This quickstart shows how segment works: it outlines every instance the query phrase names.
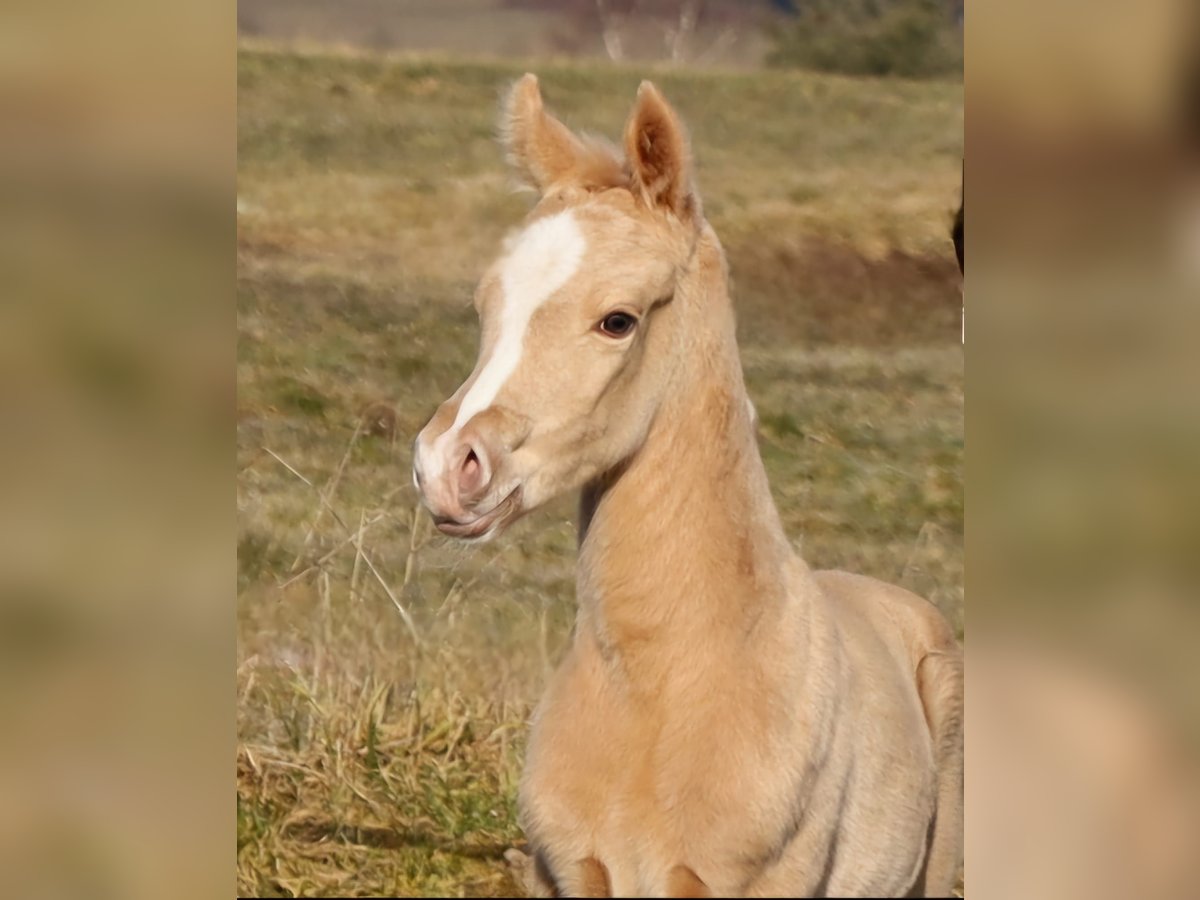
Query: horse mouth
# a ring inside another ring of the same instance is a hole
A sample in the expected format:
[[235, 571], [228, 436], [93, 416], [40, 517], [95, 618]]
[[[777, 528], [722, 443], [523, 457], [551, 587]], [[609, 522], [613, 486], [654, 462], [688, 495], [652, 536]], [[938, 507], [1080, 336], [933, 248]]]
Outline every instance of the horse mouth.
[[449, 517], [434, 516], [433, 521], [438, 530], [445, 535], [462, 539], [478, 539], [493, 533], [513, 518], [519, 510], [521, 488], [519, 484], [490, 510], [467, 522], [461, 522]]

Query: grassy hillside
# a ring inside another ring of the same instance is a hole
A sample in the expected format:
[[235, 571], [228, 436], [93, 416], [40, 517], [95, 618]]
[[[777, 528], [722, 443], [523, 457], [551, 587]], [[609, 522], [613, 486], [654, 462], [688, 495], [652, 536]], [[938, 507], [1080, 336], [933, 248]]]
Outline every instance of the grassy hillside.
[[[238, 876], [243, 895], [502, 895], [512, 890], [501, 853], [520, 838], [513, 801], [527, 716], [566, 641], [573, 615], [574, 506], [567, 499], [531, 516], [494, 544], [468, 550], [433, 533], [411, 486], [409, 445], [429, 413], [470, 371], [478, 338], [470, 298], [474, 280], [531, 202], [513, 191], [492, 134], [498, 93], [523, 67], [453, 61], [300, 56], [244, 51], [239, 58], [238, 286]], [[898, 581], [959, 615], [962, 599], [962, 369], [958, 277], [946, 230], [959, 193], [962, 84], [876, 82], [807, 75], [664, 72], [651, 73], [691, 126], [705, 208], [729, 252], [748, 384], [761, 416], [761, 445], [786, 527], [813, 566], [850, 568]], [[539, 64], [546, 101], [573, 127], [617, 136], [644, 70]]]

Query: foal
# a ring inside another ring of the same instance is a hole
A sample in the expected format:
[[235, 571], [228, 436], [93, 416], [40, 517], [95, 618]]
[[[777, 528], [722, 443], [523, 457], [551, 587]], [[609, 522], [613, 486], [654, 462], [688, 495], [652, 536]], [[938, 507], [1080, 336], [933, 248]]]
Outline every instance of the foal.
[[683, 125], [652, 83], [642, 83], [624, 135], [624, 155], [605, 143], [577, 136], [545, 111], [535, 76], [526, 75], [513, 87], [504, 109], [504, 135], [513, 166], [541, 195], [535, 210], [479, 284], [475, 299], [482, 325], [481, 353], [473, 374], [437, 411], [415, 441], [414, 478], [442, 533], [485, 540], [522, 514], [569, 490], [581, 490], [577, 620], [571, 647], [535, 713], [520, 794], [521, 819], [533, 852], [532, 888], [546, 896], [701, 896], [948, 895], [960, 864], [962, 811], [962, 662], [953, 632], [931, 604], [904, 590], [859, 575], [811, 571], [789, 546], [771, 497], [743, 381], [723, 250], [700, 210]]

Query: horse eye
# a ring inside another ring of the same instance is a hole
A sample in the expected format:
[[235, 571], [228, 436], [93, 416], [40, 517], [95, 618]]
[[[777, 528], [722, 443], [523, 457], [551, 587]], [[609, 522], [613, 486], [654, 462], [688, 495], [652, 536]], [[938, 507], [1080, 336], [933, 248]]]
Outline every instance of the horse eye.
[[636, 318], [628, 313], [620, 312], [614, 312], [605, 317], [600, 324], [600, 330], [605, 334], [611, 337], [621, 337], [629, 333], [635, 326], [637, 322]]

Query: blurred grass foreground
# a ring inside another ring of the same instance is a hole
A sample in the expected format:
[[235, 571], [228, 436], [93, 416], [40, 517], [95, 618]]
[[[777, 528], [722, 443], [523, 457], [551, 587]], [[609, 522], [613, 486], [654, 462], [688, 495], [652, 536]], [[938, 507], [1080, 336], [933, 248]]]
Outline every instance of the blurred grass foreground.
[[[520, 839], [513, 806], [526, 720], [568, 638], [573, 615], [574, 510], [567, 500], [530, 517], [495, 543], [469, 550], [433, 534], [409, 479], [409, 443], [433, 409], [470, 371], [476, 347], [472, 284], [531, 201], [513, 190], [493, 133], [499, 92], [524, 69], [510, 64], [394, 60], [243, 50], [238, 56], [237, 793], [238, 890], [242, 895], [506, 895], [514, 891], [502, 853]], [[760, 441], [784, 523], [810, 564], [857, 570], [897, 582], [932, 599], [962, 626], [963, 415], [960, 281], [947, 231], [960, 191], [962, 83], [878, 81], [776, 71], [749, 74], [664, 70], [653, 75], [690, 125], [705, 208], [729, 253], [747, 381], [761, 418]], [[645, 69], [575, 63], [539, 67], [547, 102], [572, 127], [617, 137]]]

